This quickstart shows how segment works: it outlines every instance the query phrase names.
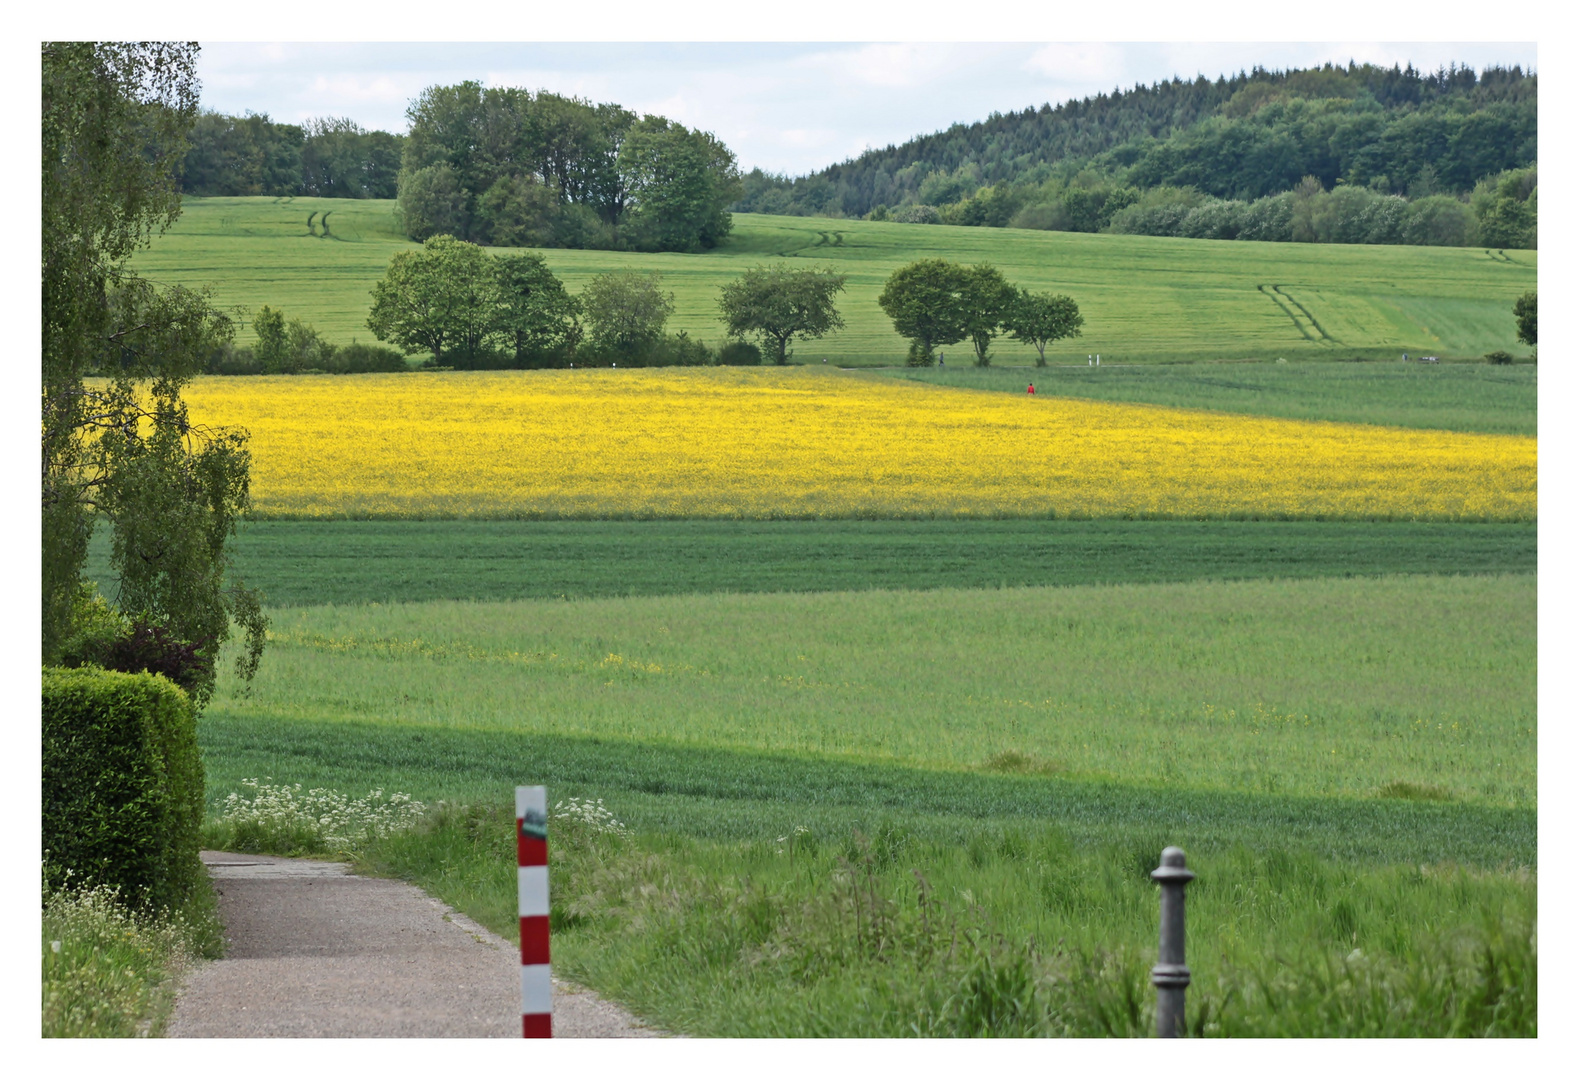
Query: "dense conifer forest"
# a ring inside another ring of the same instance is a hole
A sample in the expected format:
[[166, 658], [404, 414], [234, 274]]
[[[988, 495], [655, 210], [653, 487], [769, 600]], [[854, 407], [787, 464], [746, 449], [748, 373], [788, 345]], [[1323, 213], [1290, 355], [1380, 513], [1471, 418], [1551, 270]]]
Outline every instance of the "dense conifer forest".
[[1434, 73], [1354, 64], [1284, 72], [1257, 69], [1230, 77], [1180, 79], [987, 118], [890, 146], [794, 180], [754, 170], [743, 177], [745, 192], [735, 211], [1050, 229], [1279, 240], [1534, 247], [1537, 78], [1519, 68], [1445, 68]]

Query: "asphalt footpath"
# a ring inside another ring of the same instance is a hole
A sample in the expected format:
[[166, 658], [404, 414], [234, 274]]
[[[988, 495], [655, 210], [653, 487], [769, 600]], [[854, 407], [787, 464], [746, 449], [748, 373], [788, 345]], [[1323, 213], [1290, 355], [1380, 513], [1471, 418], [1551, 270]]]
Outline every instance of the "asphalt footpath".
[[[339, 863], [219, 852], [202, 852], [217, 891], [228, 944], [224, 959], [199, 964], [187, 973], [165, 1034], [170, 1037], [397, 1038], [521, 1038], [520, 969], [517, 948], [409, 883], [352, 875]], [[554, 980], [553, 1036], [577, 1038], [639, 1038], [665, 1035], [589, 991]]]

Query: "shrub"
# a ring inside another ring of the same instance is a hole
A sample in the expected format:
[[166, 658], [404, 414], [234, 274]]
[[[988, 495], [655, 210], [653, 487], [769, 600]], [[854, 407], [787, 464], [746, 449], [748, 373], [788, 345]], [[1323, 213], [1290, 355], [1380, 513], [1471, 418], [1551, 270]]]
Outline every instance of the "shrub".
[[353, 374], [383, 372], [403, 372], [409, 370], [405, 357], [399, 350], [382, 346], [359, 343], [353, 339], [352, 344], [338, 348], [329, 361], [326, 369], [332, 372]]
[[[512, 353], [483, 347], [474, 349], [445, 349], [443, 356], [443, 368], [457, 370], [504, 370], [515, 369], [520, 366]], [[439, 367], [435, 359], [431, 358], [422, 365], [426, 367]]]
[[72, 634], [62, 643], [61, 662], [64, 667], [78, 667], [88, 664], [106, 666], [105, 660], [113, 646], [128, 633], [128, 628], [124, 618], [100, 595], [94, 583], [83, 582], [73, 606], [71, 622]]
[[700, 366], [715, 363], [715, 353], [706, 343], [689, 338], [687, 332], [683, 331], [676, 335], [667, 335], [652, 347], [645, 358], [646, 366]]
[[263, 365], [251, 347], [237, 347], [227, 342], [211, 355], [207, 364], [207, 373], [219, 375], [258, 375], [263, 373]]
[[755, 343], [740, 341], [733, 341], [725, 344], [717, 353], [717, 364], [728, 366], [746, 366], [759, 365], [763, 362], [761, 349]]
[[1512, 355], [1506, 351], [1502, 350], [1497, 350], [1490, 353], [1486, 354], [1484, 358], [1488, 363], [1496, 365], [1503, 365], [1512, 364], [1514, 359]]
[[69, 876], [76, 887], [116, 887], [129, 902], [156, 907], [179, 907], [204, 878], [198, 854], [203, 811], [203, 769], [196, 738], [194, 713], [186, 694], [164, 676], [81, 669], [44, 669], [42, 696], [42, 834], [46, 885], [59, 888]]
[[106, 669], [133, 674], [144, 672], [165, 677], [190, 694], [196, 694], [210, 675], [211, 669], [199, 644], [180, 639], [165, 627], [143, 618], [136, 618], [126, 627], [123, 633], [109, 642], [98, 662]]

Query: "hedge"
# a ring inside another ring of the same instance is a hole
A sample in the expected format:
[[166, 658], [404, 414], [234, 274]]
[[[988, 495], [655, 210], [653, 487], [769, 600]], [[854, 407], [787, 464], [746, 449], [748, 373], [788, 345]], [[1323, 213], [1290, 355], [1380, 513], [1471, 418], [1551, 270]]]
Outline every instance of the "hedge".
[[42, 700], [42, 839], [46, 881], [53, 889], [69, 879], [73, 886], [106, 884], [119, 887], [126, 900], [159, 908], [183, 903], [204, 873], [198, 854], [204, 803], [203, 769], [196, 738], [195, 715], [185, 692], [161, 675], [123, 673], [86, 667], [71, 669], [44, 669]]

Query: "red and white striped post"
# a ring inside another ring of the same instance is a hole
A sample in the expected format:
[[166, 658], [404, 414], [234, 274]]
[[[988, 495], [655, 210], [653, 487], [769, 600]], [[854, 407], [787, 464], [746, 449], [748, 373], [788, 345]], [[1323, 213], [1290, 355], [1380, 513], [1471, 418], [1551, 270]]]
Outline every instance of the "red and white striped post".
[[516, 818], [518, 849], [518, 872], [523, 1038], [546, 1038], [552, 1036], [552, 991], [549, 948], [549, 897], [547, 851], [546, 789], [541, 786], [516, 787]]

